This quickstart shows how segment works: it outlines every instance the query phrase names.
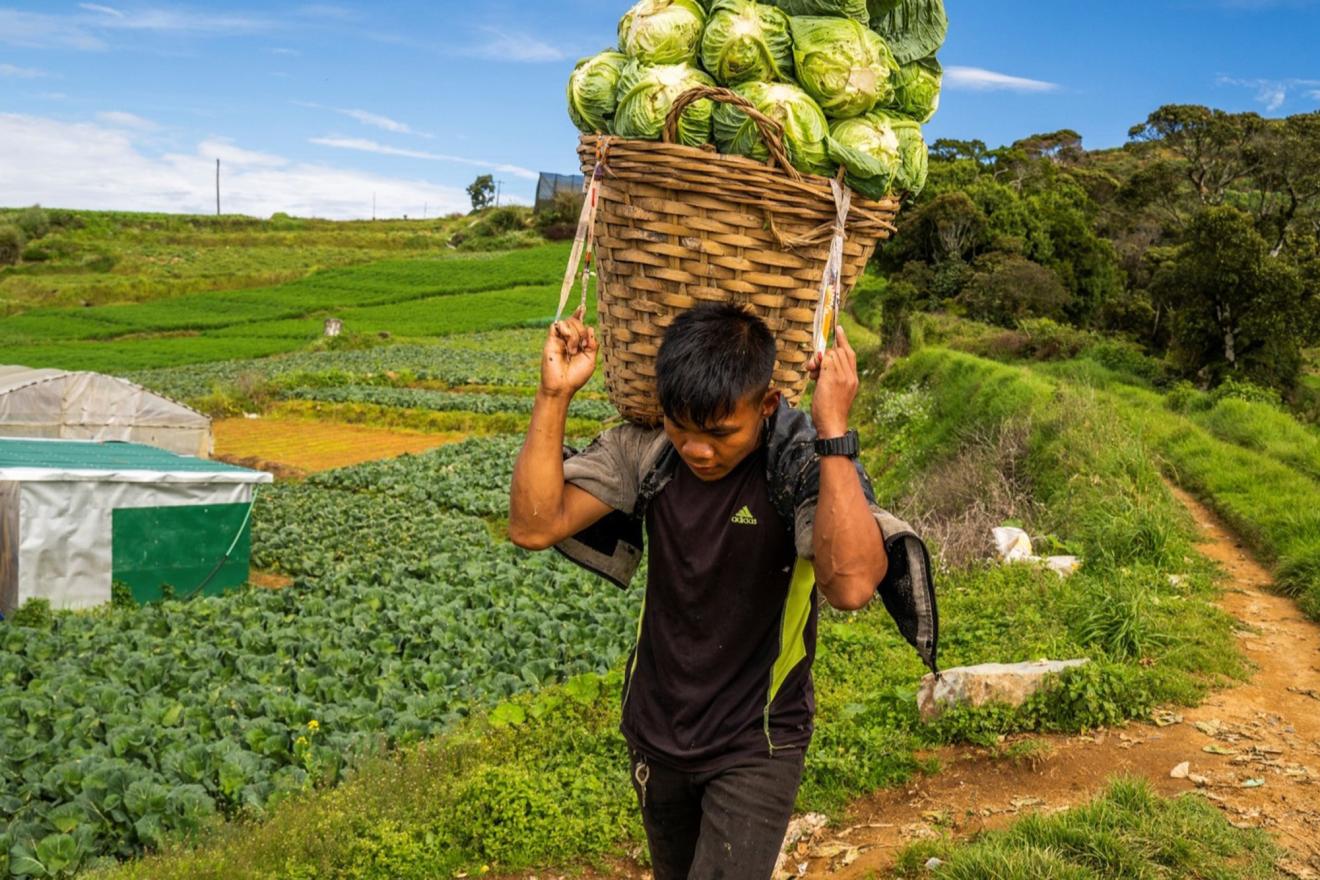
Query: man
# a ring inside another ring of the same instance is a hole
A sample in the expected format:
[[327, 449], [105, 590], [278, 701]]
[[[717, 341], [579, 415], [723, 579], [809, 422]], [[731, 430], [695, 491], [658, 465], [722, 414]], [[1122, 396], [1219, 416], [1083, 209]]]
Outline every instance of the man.
[[836, 346], [808, 364], [815, 385], [810, 418], [789, 406], [772, 384], [776, 343], [763, 321], [733, 305], [705, 305], [679, 315], [664, 335], [656, 366], [663, 429], [624, 425], [604, 433], [580, 454], [562, 447], [569, 401], [594, 372], [598, 349], [594, 330], [582, 324], [582, 312], [552, 326], [543, 349], [541, 382], [511, 488], [509, 538], [526, 549], [554, 548], [625, 588], [640, 561], [644, 527], [648, 554], [647, 583], [636, 643], [626, 670], [621, 729], [629, 745], [632, 774], [657, 879], [769, 878], [789, 822], [813, 728], [814, 702], [810, 671], [816, 644], [817, 594], [838, 609], [859, 610], [880, 590], [901, 628], [934, 669], [937, 620], [925, 548], [906, 526], [875, 506], [869, 481], [856, 459], [856, 434], [847, 425], [859, 383], [854, 352], [839, 328]]

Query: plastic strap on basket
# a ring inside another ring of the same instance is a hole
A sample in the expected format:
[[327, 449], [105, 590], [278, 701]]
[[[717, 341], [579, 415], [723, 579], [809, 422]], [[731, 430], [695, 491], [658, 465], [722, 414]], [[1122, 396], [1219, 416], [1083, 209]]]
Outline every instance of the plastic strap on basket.
[[833, 341], [835, 324], [838, 318], [841, 296], [841, 273], [848, 212], [851, 206], [852, 191], [837, 179], [830, 179], [836, 210], [836, 218], [827, 262], [822, 277], [813, 328], [814, 353], [823, 353]]
[[603, 139], [598, 139], [596, 162], [590, 177], [586, 184], [586, 192], [572, 249], [562, 284], [555, 322], [561, 320], [575, 284], [578, 280], [578, 269], [581, 265], [581, 304], [585, 313], [586, 298], [590, 279], [592, 257], [594, 253], [594, 230], [600, 186], [605, 166], [603, 144]]

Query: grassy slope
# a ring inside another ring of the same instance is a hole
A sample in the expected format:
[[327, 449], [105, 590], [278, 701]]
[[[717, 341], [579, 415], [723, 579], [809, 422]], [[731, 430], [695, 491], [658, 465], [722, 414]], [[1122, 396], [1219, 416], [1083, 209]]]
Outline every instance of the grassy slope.
[[433, 256], [452, 252], [446, 243], [454, 232], [470, 221], [465, 218], [344, 222], [281, 217], [265, 220], [240, 216], [222, 217], [118, 212], [58, 211], [50, 214], [71, 219], [35, 243], [46, 258], [0, 269], [0, 316], [36, 307], [77, 306], [149, 301], [189, 293], [262, 287], [298, 279], [315, 270], [391, 258]]
[[[1161, 394], [1123, 383], [1099, 365], [1081, 361], [1049, 368], [1078, 385], [1094, 387], [1107, 396], [1159, 455], [1172, 477], [1215, 509], [1254, 550], [1277, 565], [1276, 582], [1296, 597], [1306, 613], [1320, 620], [1320, 482], [1314, 478], [1315, 434], [1269, 407], [1225, 400], [1207, 414], [1188, 417], [1168, 409]], [[1236, 413], [1245, 421], [1224, 427], [1216, 413]], [[1217, 426], [1225, 437], [1240, 439], [1244, 445], [1214, 435]], [[1275, 428], [1281, 417], [1288, 430]]]
[[[1242, 673], [1225, 617], [1213, 608], [1208, 568], [1187, 569], [1189, 526], [1136, 441], [1114, 432], [1112, 414], [1092, 397], [1060, 394], [1051, 382], [1021, 370], [947, 352], [924, 352], [889, 380], [893, 389], [925, 381], [930, 404], [907, 419], [871, 425], [868, 442], [879, 485], [890, 499], [924, 468], [958, 453], [972, 427], [992, 429], [1010, 419], [1027, 419], [1031, 437], [1029, 460], [1042, 499], [1042, 524], [1062, 535], [1089, 559], [1084, 572], [1063, 583], [1051, 572], [1021, 566], [975, 568], [947, 574], [941, 580], [944, 664], [1089, 655], [1097, 662], [1060, 680], [1022, 709], [954, 713], [934, 729], [916, 720], [912, 691], [923, 670], [880, 607], [854, 615], [824, 614], [816, 670], [818, 723], [799, 806], [834, 810], [856, 795], [905, 779], [916, 767], [915, 748], [955, 737], [987, 738], [1015, 729], [1075, 729], [1141, 714], [1157, 701], [1196, 701], [1209, 683]], [[199, 843], [109, 871], [112, 877], [431, 877], [451, 871], [558, 864], [620, 852], [641, 841], [626, 777], [624, 748], [616, 729], [620, 675], [580, 679], [522, 697], [470, 720], [448, 737], [380, 759], [335, 790], [308, 793], [282, 804], [265, 823], [221, 826]], [[879, 441], [908, 444], [906, 456], [884, 468]], [[871, 384], [863, 406], [876, 409], [895, 392]], [[1175, 571], [1191, 576], [1175, 587], [1166, 576]], [[1147, 602], [1158, 595], [1179, 601]]]

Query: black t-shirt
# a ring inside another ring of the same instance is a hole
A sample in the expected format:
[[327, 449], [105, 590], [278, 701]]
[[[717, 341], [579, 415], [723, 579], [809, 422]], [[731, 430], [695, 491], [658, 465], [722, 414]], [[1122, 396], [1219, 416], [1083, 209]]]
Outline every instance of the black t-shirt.
[[621, 730], [632, 746], [652, 760], [689, 772], [717, 771], [749, 755], [766, 755], [780, 749], [805, 748], [811, 739], [814, 704], [810, 669], [815, 650], [817, 618], [814, 573], [809, 561], [797, 559], [791, 523], [779, 516], [769, 496], [764, 444], [718, 482], [703, 482], [683, 463], [647, 509], [648, 579], [637, 644], [628, 665]]

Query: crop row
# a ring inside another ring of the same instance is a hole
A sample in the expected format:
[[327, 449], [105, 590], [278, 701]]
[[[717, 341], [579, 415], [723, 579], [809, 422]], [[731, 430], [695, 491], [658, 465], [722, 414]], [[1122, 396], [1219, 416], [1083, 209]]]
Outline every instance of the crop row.
[[[228, 360], [136, 372], [128, 376], [148, 388], [184, 401], [201, 397], [215, 390], [244, 383], [276, 381], [287, 387], [330, 387], [342, 385], [387, 384], [417, 380], [438, 382], [452, 386], [474, 384], [505, 387], [536, 386], [544, 329], [494, 331], [449, 337], [429, 345], [395, 345], [352, 351], [296, 353], [249, 360]], [[598, 377], [590, 388], [600, 387]]]
[[0, 822], [0, 851], [53, 854], [72, 868], [98, 856], [132, 854], [220, 813], [260, 812], [281, 793], [319, 782], [332, 782], [363, 752], [431, 736], [464, 716], [473, 704], [489, 704], [548, 681], [609, 668], [624, 656], [637, 609], [635, 595], [607, 587], [553, 554], [529, 554], [493, 537], [481, 515], [503, 512], [514, 447], [511, 440], [466, 441], [429, 454], [318, 475], [309, 481], [263, 489], [254, 518], [254, 560], [260, 565], [295, 574], [295, 585], [282, 591], [250, 589], [223, 598], [56, 616], [44, 625], [0, 625]]
[[[296, 388], [286, 393], [286, 397], [332, 403], [366, 403], [385, 406], [448, 412], [472, 412], [480, 414], [503, 413], [527, 414], [531, 412], [534, 399], [524, 395], [468, 393], [364, 385], [349, 385], [340, 387]], [[617, 411], [609, 402], [587, 399], [575, 399], [570, 405], [568, 416], [602, 421], [617, 417]]]

